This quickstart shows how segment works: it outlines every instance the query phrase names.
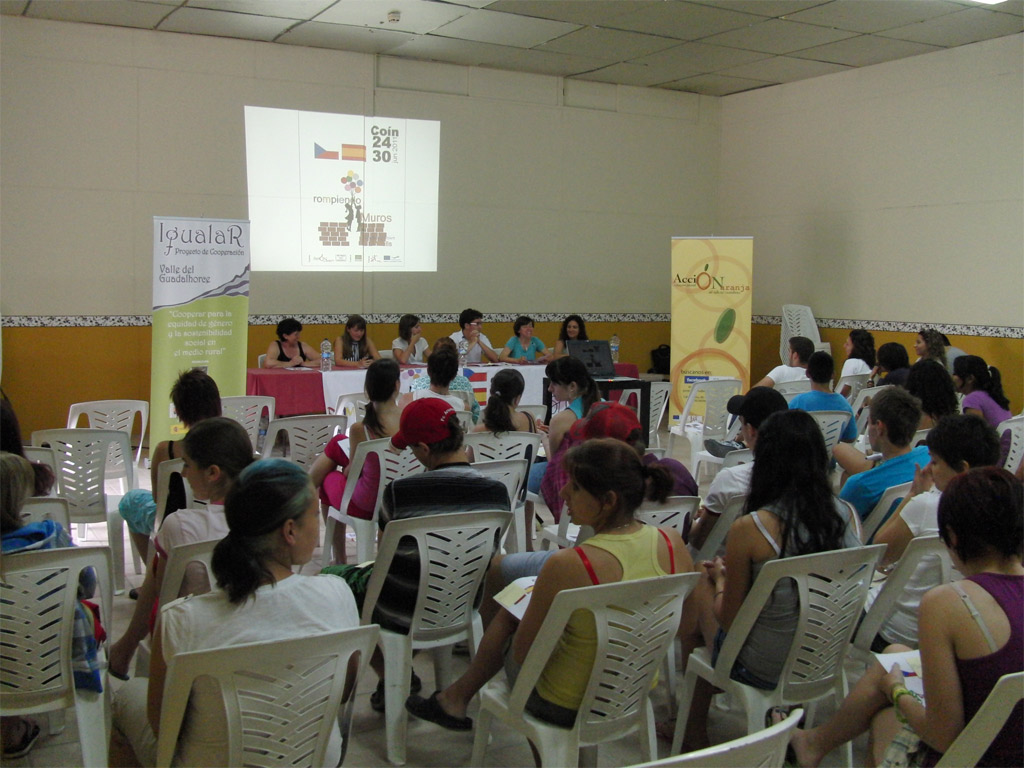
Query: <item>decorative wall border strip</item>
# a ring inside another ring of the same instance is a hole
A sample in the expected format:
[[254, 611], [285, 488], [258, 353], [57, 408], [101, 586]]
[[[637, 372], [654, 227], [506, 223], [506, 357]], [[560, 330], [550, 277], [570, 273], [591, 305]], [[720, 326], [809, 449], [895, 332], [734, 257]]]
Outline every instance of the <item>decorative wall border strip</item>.
[[[906, 321], [872, 321], [849, 319], [817, 318], [818, 327], [844, 329], [863, 328], [868, 330], [915, 333], [923, 327], [930, 327], [949, 335], [1007, 338], [1024, 338], [1024, 327], [910, 322]], [[119, 327], [145, 327], [151, 325], [151, 315], [87, 315], [83, 316], [3, 316], [0, 320], [1, 327], [22, 328]], [[670, 313], [580, 313], [586, 322], [621, 322], [625, 323], [670, 322]], [[300, 314], [294, 316], [303, 324], [320, 325], [324, 324], [341, 325], [348, 319], [348, 314]], [[418, 315], [423, 323], [458, 323], [458, 313], [425, 313]], [[249, 326], [273, 326], [289, 315], [279, 314], [250, 315]], [[369, 313], [364, 316], [368, 323], [397, 323], [401, 315], [397, 313]], [[781, 315], [753, 315], [753, 325], [781, 326]], [[512, 323], [518, 315], [514, 313], [485, 314], [485, 321], [489, 323]], [[569, 313], [535, 313], [530, 316], [537, 322], [560, 322]]]

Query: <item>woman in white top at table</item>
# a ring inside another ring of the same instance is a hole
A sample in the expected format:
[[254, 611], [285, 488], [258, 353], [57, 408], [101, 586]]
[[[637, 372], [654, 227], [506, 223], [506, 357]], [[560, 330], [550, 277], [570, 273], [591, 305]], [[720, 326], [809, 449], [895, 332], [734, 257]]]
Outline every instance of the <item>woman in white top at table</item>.
[[540, 339], [533, 336], [534, 328], [533, 319], [527, 316], [519, 316], [514, 324], [514, 334], [506, 344], [499, 356], [499, 362], [524, 364], [545, 363], [552, 357]]
[[419, 317], [411, 314], [404, 314], [399, 321], [399, 336], [392, 341], [392, 350], [394, 359], [401, 364], [417, 363], [421, 364], [426, 362], [429, 356], [429, 344], [422, 336], [421, 326]]
[[366, 368], [375, 360], [380, 359], [380, 355], [376, 347], [367, 334], [367, 325], [365, 320], [361, 315], [355, 314], [348, 317], [344, 333], [335, 340], [334, 351], [336, 365], [346, 368]]
[[278, 323], [276, 330], [278, 340], [271, 342], [268, 348], [263, 364], [263, 368], [294, 368], [299, 367], [318, 368], [320, 364], [320, 357], [310, 345], [301, 341], [300, 337], [303, 326], [296, 318], [286, 318]]

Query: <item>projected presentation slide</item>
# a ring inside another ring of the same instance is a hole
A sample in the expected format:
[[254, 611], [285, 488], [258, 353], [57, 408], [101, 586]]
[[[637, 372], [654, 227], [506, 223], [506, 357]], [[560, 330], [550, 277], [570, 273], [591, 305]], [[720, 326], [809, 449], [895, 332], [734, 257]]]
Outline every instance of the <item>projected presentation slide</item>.
[[252, 271], [436, 271], [440, 122], [431, 121], [308, 112], [246, 106], [245, 119]]

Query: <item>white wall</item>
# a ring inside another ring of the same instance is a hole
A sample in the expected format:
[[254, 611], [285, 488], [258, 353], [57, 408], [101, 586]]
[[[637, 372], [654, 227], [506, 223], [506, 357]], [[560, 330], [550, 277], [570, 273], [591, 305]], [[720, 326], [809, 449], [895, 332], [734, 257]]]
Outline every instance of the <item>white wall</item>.
[[250, 105], [441, 120], [442, 124], [438, 274], [293, 276], [279, 273], [252, 276], [252, 313], [455, 312], [470, 304], [489, 312], [668, 312], [669, 237], [712, 232], [715, 222], [720, 131], [718, 98], [607, 85], [281, 45], [8, 17], [0, 24], [0, 151], [2, 158], [0, 241], [3, 315], [92, 315], [147, 314], [151, 306], [152, 215], [247, 218], [243, 106]]
[[719, 183], [719, 228], [730, 233], [753, 235], [755, 243], [754, 313], [779, 314], [783, 302], [809, 304], [819, 317], [1024, 326], [1024, 37], [1018, 35], [728, 97], [722, 100], [722, 155]]

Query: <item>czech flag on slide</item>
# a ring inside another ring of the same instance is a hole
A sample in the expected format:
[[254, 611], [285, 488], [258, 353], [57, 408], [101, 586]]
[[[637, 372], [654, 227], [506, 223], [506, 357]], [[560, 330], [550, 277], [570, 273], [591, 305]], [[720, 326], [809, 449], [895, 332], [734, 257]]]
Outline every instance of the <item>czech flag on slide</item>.
[[346, 160], [364, 162], [366, 161], [366, 149], [365, 145], [360, 145], [342, 144], [342, 159]]
[[315, 159], [335, 160], [339, 160], [339, 151], [330, 151], [326, 150], [318, 144], [314, 143], [314, 155]]

